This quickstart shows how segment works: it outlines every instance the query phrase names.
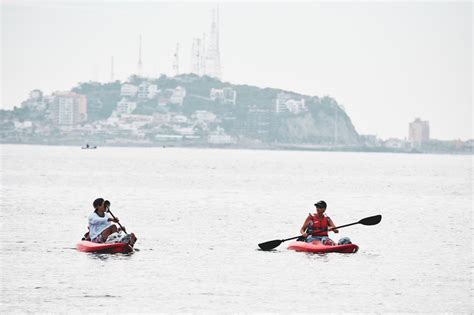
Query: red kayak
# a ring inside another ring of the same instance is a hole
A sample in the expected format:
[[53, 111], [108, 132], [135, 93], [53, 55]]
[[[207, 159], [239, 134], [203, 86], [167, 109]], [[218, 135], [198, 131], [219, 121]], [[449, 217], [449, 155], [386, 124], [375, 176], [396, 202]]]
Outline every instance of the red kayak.
[[80, 241], [76, 246], [77, 249], [82, 252], [108, 253], [112, 254], [113, 253], [129, 253], [133, 251], [133, 247], [126, 243], [96, 243], [88, 241]]
[[334, 245], [333, 246], [329, 245], [317, 244], [308, 243], [300, 241], [296, 241], [289, 244], [288, 249], [302, 252], [319, 253], [337, 252], [340, 253], [354, 253], [358, 251], [358, 246], [354, 244]]

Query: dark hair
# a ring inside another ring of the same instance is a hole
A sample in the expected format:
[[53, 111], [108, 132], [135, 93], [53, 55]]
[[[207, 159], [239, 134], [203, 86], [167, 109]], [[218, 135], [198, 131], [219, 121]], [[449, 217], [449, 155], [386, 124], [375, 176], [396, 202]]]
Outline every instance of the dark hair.
[[104, 199], [102, 198], [98, 198], [94, 200], [93, 205], [94, 209], [98, 209], [96, 208], [101, 205], [104, 201]]
[[326, 202], [321, 200], [314, 204], [317, 208], [327, 208], [327, 206]]

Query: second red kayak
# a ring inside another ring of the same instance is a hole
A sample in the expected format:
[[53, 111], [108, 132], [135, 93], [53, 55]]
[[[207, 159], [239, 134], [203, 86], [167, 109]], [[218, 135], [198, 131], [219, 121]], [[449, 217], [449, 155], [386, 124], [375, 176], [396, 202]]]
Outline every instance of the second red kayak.
[[108, 253], [112, 254], [113, 253], [129, 253], [133, 251], [133, 247], [126, 243], [96, 243], [88, 241], [80, 241], [76, 246], [77, 249], [82, 252]]
[[357, 245], [353, 244], [336, 245], [332, 246], [328, 245], [307, 243], [301, 241], [297, 241], [289, 244], [288, 249], [302, 252], [319, 253], [327, 253], [331, 252], [346, 253], [356, 253], [359, 247]]

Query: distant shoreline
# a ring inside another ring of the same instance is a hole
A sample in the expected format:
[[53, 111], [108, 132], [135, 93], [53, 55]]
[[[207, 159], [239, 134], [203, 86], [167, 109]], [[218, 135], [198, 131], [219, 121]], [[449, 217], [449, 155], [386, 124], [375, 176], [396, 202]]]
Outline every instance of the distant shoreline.
[[[245, 150], [257, 150], [280, 151], [303, 151], [326, 152], [349, 152], [372, 153], [391, 153], [414, 154], [458, 155], [473, 155], [474, 151], [440, 151], [402, 150], [383, 147], [352, 147], [340, 146], [318, 145], [305, 145], [273, 144], [275, 145], [266, 144], [256, 145], [258, 144], [248, 145], [229, 144], [217, 145], [186, 145], [175, 143], [165, 143], [161, 144], [155, 143], [102, 143], [104, 144], [89, 143], [92, 147], [97, 146], [96, 151], [103, 147], [146, 148], [183, 148], [206, 149], [219, 149], [230, 150], [234, 149]], [[85, 147], [86, 143], [68, 142], [59, 142], [55, 143], [41, 142], [0, 142], [1, 145], [19, 145], [58, 146], [76, 147], [78, 149]]]

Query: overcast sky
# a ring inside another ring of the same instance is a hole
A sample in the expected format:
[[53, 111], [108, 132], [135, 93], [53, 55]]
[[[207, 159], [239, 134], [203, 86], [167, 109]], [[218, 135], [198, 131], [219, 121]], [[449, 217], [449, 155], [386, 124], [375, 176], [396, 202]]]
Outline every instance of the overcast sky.
[[[431, 137], [439, 139], [473, 138], [472, 83], [472, 4], [468, 2], [404, 2], [325, 2], [279, 3], [221, 2], [220, 7], [220, 43], [223, 80], [233, 83], [285, 89], [309, 95], [330, 95], [344, 106], [358, 132], [362, 134], [374, 134], [385, 139], [391, 137], [408, 138], [408, 123], [419, 117], [430, 122]], [[29, 96], [29, 91], [37, 88], [48, 94], [57, 90], [68, 90], [81, 82], [92, 80], [108, 81], [110, 77], [110, 58], [114, 55], [116, 79], [124, 80], [137, 69], [139, 33], [143, 38], [143, 66], [145, 75], [172, 74], [173, 53], [176, 43], [180, 44], [180, 72], [189, 72], [192, 39], [210, 31], [212, 3], [121, 2], [61, 1], [2, 1], [2, 108], [11, 109]]]

